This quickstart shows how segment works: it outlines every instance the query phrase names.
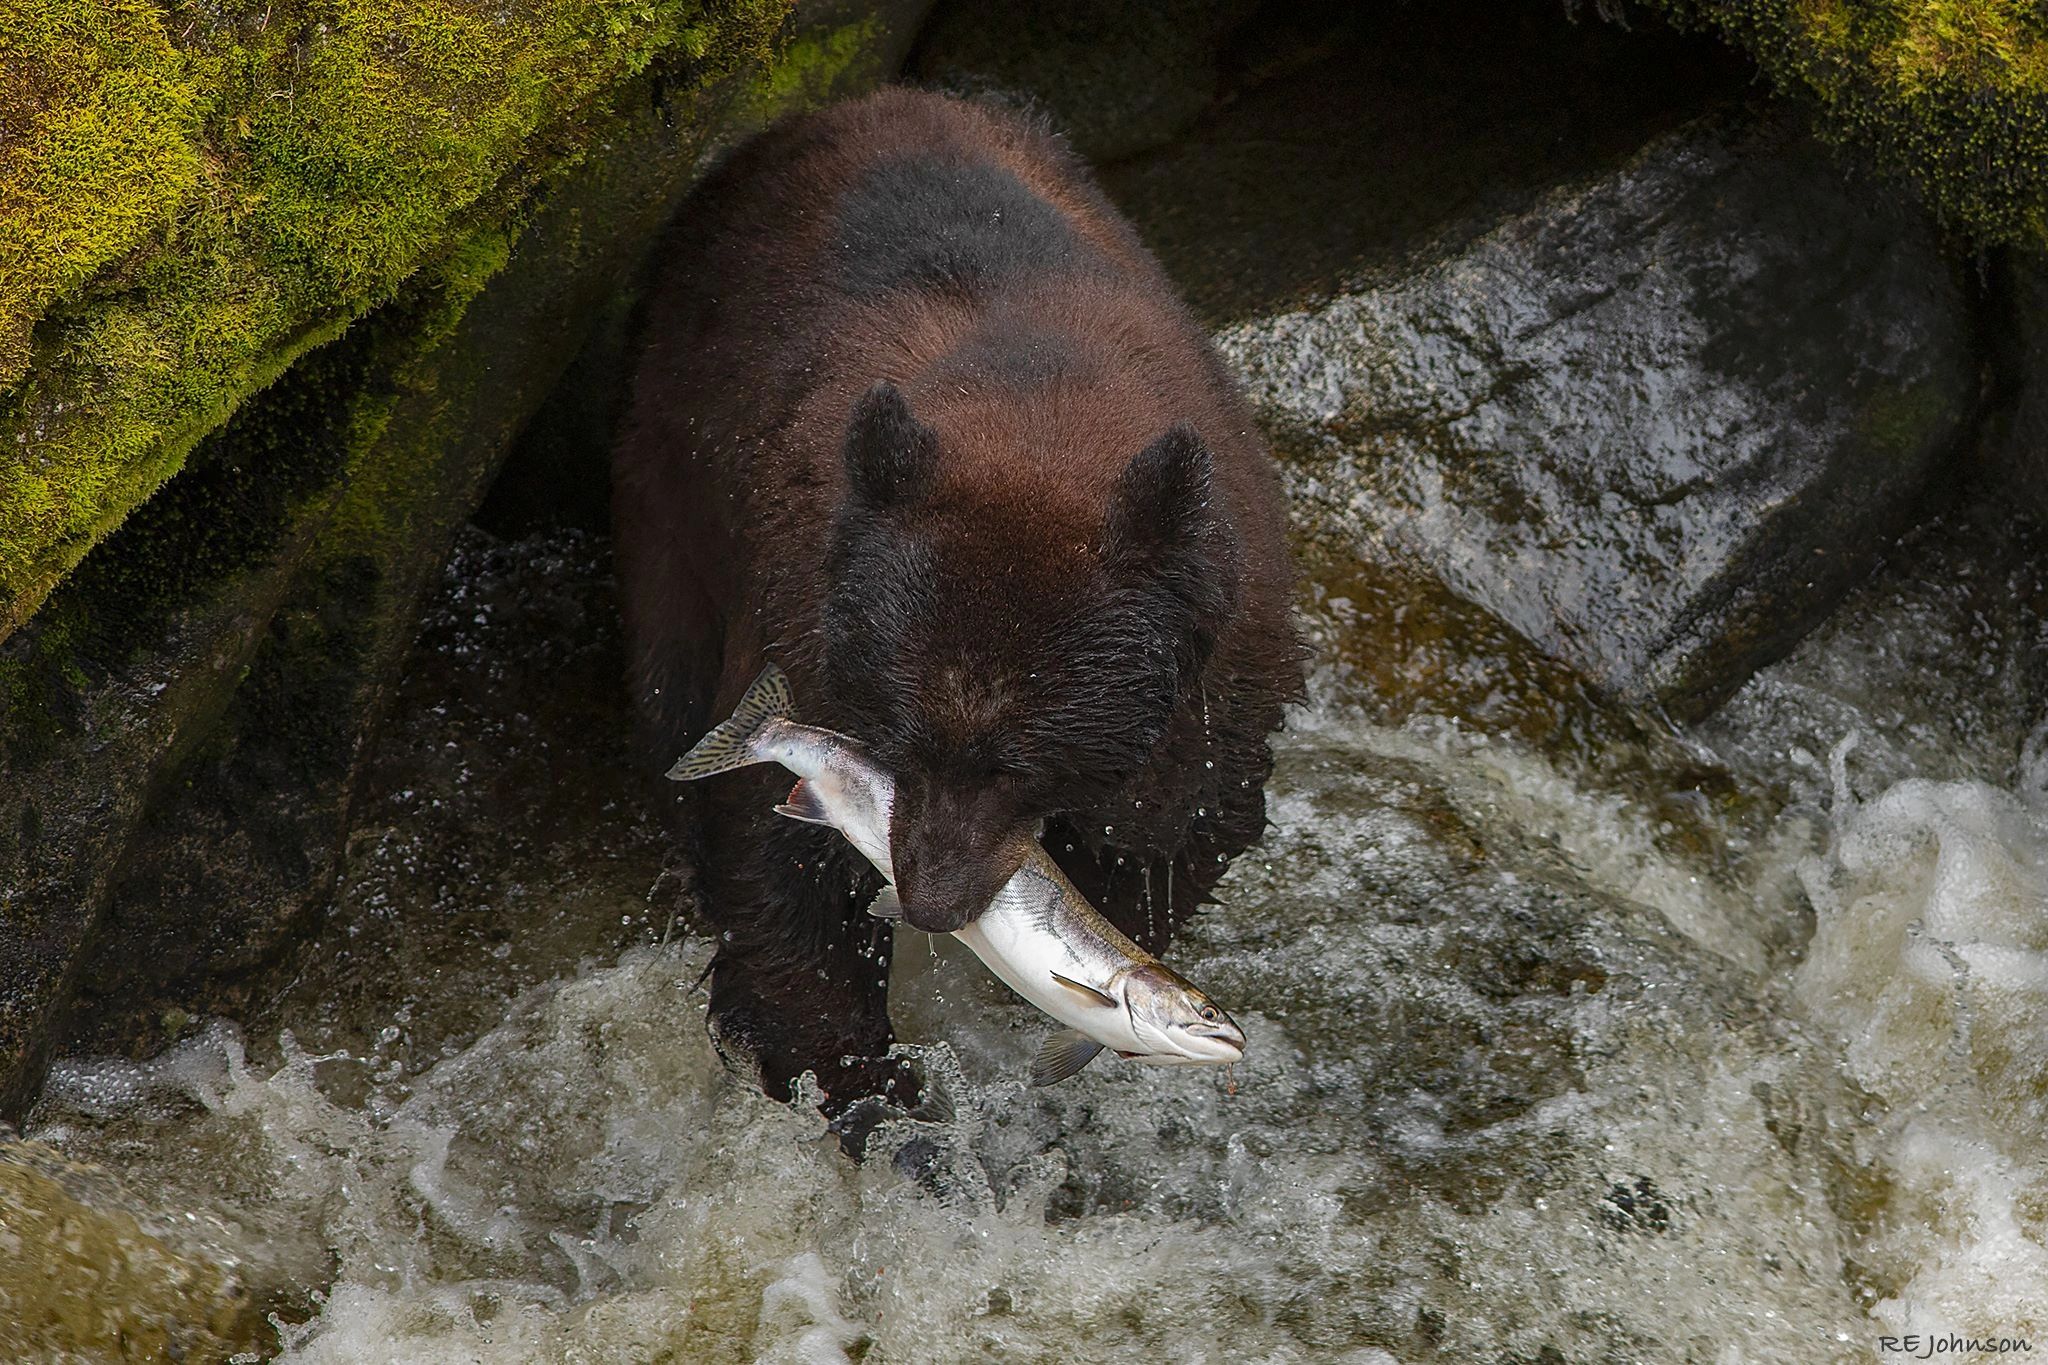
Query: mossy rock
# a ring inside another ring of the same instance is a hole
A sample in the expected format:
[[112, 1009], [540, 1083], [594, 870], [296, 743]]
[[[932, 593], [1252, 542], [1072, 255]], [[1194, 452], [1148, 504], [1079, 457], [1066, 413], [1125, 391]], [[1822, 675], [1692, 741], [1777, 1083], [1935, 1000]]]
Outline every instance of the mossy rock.
[[42, 1143], [0, 1140], [0, 1227], [5, 1227], [8, 1255], [0, 1260], [0, 1357], [13, 1361], [225, 1361], [258, 1348], [273, 1335], [233, 1266], [183, 1228], [147, 1225], [142, 1205], [102, 1171], [79, 1164]]
[[0, 636], [17, 627], [91, 546], [180, 468], [195, 442], [295, 358], [383, 302], [425, 265], [451, 263], [472, 230], [506, 222], [534, 187], [561, 173], [591, 148], [602, 96], [661, 61], [690, 84], [768, 57], [789, 0], [524, 0], [502, 7], [450, 0], [237, 0], [169, 10], [143, 0], [0, 0], [0, 47], [9, 73], [0, 106], [0, 434], [8, 494], [0, 503]]
[[[1830, 135], [1867, 151], [1912, 181], [1943, 220], [1978, 242], [2048, 246], [2048, 10], [2011, 0], [1642, 0], [1647, 8], [1683, 25], [1711, 28], [1754, 58], [1782, 91], [1805, 99]], [[1603, 12], [1619, 14], [1619, 0], [1598, 0]]]
[[925, 5], [804, 3], [772, 67], [714, 82], [694, 56], [647, 70], [576, 114], [583, 148], [487, 221], [449, 231], [428, 262], [336, 340], [313, 349], [189, 453], [188, 468], [95, 550], [25, 627], [0, 647], [0, 1118], [18, 1115], [38, 1084], [42, 1060], [61, 1034], [76, 1045], [142, 1050], [163, 1040], [161, 1018], [233, 1007], [273, 979], [272, 970], [319, 913], [335, 874], [361, 761], [412, 633], [420, 594], [511, 444], [718, 146], [779, 113], [871, 87], [894, 70]]

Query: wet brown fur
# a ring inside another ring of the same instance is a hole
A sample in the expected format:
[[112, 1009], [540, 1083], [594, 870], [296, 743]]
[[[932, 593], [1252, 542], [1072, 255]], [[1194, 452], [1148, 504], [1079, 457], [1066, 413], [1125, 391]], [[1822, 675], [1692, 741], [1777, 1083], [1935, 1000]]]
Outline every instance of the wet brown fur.
[[[895, 90], [783, 124], [738, 150], [690, 201], [665, 245], [645, 314], [630, 420], [616, 453], [614, 502], [633, 682], [648, 724], [648, 768], [661, 769], [730, 708], [767, 658], [790, 673], [803, 719], [860, 736], [899, 774], [899, 876], [933, 928], [976, 887], [1018, 822], [1050, 817], [1044, 842], [1072, 879], [1122, 929], [1155, 950], [1262, 828], [1268, 742], [1302, 667], [1288, 612], [1291, 578], [1273, 467], [1232, 382], [1155, 263], [1062, 144], [1014, 116], [937, 95]], [[756, 769], [707, 782], [700, 805], [701, 892], [721, 942], [713, 975], [713, 1029], [729, 1055], [754, 1062], [772, 1094], [812, 1067], [837, 1104], [899, 1084], [885, 1004], [888, 931], [860, 908], [876, 881], [833, 833], [772, 816], [788, 776]], [[1179, 426], [1154, 478], [1125, 477], [1134, 457]], [[905, 419], [929, 441], [925, 465], [898, 453]], [[858, 407], [884, 435], [866, 446], [848, 431]]]

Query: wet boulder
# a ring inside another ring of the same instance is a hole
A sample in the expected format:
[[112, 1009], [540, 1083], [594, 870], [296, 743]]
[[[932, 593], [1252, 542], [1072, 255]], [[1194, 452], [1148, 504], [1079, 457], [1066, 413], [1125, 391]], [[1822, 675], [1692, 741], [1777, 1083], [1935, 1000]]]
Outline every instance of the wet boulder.
[[1859, 579], [1894, 534], [1926, 508], [1948, 463], [1969, 435], [1980, 382], [1967, 293], [1920, 212], [1847, 176], [1784, 111], [1741, 106], [1713, 113], [1652, 141], [1619, 169], [1555, 189], [1485, 231], [1376, 272], [1317, 305], [1246, 318], [1218, 335], [1287, 460], [1292, 494], [1306, 535], [1334, 558], [1391, 559], [1434, 575], [1588, 677], [1609, 697], [1693, 718], [1711, 710], [1758, 667], [1782, 655]]

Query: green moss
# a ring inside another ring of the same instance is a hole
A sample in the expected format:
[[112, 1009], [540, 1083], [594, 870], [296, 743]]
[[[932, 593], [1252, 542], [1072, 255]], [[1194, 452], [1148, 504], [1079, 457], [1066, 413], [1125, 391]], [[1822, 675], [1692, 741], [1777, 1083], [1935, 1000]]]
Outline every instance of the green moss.
[[580, 155], [603, 95], [666, 54], [680, 53], [694, 81], [764, 58], [790, 0], [267, 0], [167, 9], [134, 0], [0, 0], [0, 43], [8, 73], [0, 104], [0, 386], [0, 635], [19, 624], [82, 553], [179, 468], [193, 443], [311, 346], [330, 339], [428, 264], [477, 286], [495, 268], [531, 190]]
[[0, 8], [0, 52], [6, 55], [7, 80], [0, 83], [0, 247], [0, 383], [17, 378], [27, 363], [29, 323], [54, 299], [130, 249], [192, 194], [202, 169], [195, 137], [202, 109], [187, 75], [188, 60], [163, 35], [156, 6], [143, 0], [26, 0]]
[[877, 61], [878, 39], [884, 27], [881, 17], [872, 15], [862, 20], [818, 33], [801, 35], [785, 46], [772, 67], [751, 87], [746, 113], [748, 122], [765, 122], [790, 109], [822, 101], [864, 62]]
[[1858, 435], [1871, 446], [1909, 458], [1927, 449], [1934, 434], [1954, 428], [1958, 418], [1940, 384], [1922, 384], [1895, 388], [1885, 388], [1871, 394], [1857, 421]]
[[1945, 222], [1979, 242], [2048, 246], [2048, 13], [2030, 0], [1645, 0], [1648, 5], [1685, 25], [1712, 27], [1752, 55], [1783, 90], [1812, 100], [1829, 135], [1871, 150], [1882, 164], [1911, 178]]

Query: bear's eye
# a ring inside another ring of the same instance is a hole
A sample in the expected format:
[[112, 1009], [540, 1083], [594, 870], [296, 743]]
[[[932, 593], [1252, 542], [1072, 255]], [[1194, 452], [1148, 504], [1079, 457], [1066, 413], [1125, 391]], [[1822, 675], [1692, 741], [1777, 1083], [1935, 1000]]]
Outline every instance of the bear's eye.
[[989, 743], [975, 746], [964, 756], [966, 769], [980, 779], [991, 782], [1021, 776], [1028, 770], [1020, 753], [1008, 744]]

